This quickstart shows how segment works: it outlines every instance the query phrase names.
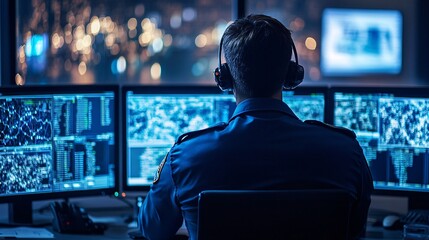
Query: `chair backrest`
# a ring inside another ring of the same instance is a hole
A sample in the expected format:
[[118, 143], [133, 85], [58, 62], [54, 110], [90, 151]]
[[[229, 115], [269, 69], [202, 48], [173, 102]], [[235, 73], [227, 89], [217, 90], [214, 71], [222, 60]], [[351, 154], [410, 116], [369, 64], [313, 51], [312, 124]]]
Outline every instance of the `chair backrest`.
[[201, 192], [199, 197], [198, 218], [198, 240], [221, 239], [333, 239], [349, 239], [348, 230], [350, 210], [354, 200], [349, 193], [339, 190], [221, 190], [210, 190]]

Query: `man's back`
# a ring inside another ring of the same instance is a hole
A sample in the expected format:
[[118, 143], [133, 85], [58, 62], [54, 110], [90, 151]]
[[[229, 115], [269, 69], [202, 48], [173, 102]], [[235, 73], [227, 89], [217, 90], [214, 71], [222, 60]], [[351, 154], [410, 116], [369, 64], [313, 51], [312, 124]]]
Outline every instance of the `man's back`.
[[[144, 235], [151, 239], [169, 239], [181, 225], [184, 217], [192, 240], [196, 238], [197, 224], [198, 195], [202, 190], [253, 189], [285, 189], [326, 188], [343, 189], [356, 199], [352, 210], [351, 229], [350, 235], [357, 237], [364, 229], [372, 188], [372, 180], [365, 158], [353, 132], [329, 126], [316, 122], [305, 123], [299, 120], [282, 101], [282, 89], [293, 89], [301, 83], [304, 77], [304, 69], [298, 62], [298, 55], [289, 30], [278, 20], [265, 15], [249, 15], [230, 24], [221, 38], [219, 52], [219, 65], [214, 72], [215, 81], [221, 90], [232, 90], [238, 105], [230, 121], [210, 128], [185, 134], [180, 137], [160, 165], [157, 176], [141, 208], [139, 225]], [[226, 62], [222, 63], [222, 48]], [[292, 51], [295, 61], [291, 61]]]
[[305, 123], [299, 120], [285, 104], [278, 100], [272, 99], [260, 99], [256, 98], [246, 100], [238, 105], [233, 117], [228, 124], [187, 136], [170, 150], [171, 170], [172, 177], [176, 187], [176, 195], [181, 207], [191, 235], [196, 231], [197, 209], [198, 194], [203, 190], [220, 189], [278, 189], [337, 188], [344, 189], [357, 199], [363, 199], [357, 206], [352, 216], [352, 230], [355, 235], [361, 230], [366, 219], [366, 211], [361, 210], [369, 206], [369, 194], [363, 190], [372, 184], [370, 174], [365, 159], [359, 146], [351, 131], [333, 128], [316, 123]]

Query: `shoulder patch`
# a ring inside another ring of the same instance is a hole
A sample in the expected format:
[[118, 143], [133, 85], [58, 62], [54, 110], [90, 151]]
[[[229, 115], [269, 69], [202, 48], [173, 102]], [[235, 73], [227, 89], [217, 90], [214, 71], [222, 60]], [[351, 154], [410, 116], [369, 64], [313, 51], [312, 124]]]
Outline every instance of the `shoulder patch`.
[[162, 170], [164, 166], [169, 153], [168, 152], [162, 161], [161, 161], [160, 165], [159, 165], [154, 177], [153, 184], [155, 184], [159, 181]]
[[175, 143], [179, 144], [185, 141], [186, 140], [190, 139], [203, 134], [212, 130], [221, 130], [225, 128], [228, 124], [224, 122], [222, 122], [213, 126], [203, 129], [190, 132], [180, 135]]
[[308, 124], [321, 126], [335, 131], [346, 135], [352, 138], [356, 138], [356, 136], [355, 132], [347, 128], [335, 126], [330, 124], [328, 124], [315, 120], [305, 120], [304, 122]]

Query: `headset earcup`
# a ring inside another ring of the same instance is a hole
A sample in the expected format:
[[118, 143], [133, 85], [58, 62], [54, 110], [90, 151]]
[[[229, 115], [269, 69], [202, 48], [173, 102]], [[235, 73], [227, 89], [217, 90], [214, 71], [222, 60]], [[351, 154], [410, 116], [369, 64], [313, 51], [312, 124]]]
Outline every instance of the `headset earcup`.
[[283, 87], [286, 89], [293, 89], [297, 87], [303, 81], [304, 77], [304, 68], [300, 65], [293, 61], [291, 61], [290, 60], [289, 65], [286, 75], [286, 79], [285, 79]]
[[231, 74], [228, 66], [227, 63], [223, 63], [223, 65], [222, 63], [219, 69], [219, 67], [215, 69], [214, 74], [215, 80], [219, 88], [223, 91], [231, 91], [233, 88], [233, 82]]

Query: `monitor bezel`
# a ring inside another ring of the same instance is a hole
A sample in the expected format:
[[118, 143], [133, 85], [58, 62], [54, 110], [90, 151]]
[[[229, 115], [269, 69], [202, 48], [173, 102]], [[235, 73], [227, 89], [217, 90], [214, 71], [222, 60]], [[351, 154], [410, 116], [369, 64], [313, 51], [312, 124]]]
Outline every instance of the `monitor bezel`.
[[119, 137], [119, 85], [58, 85], [46, 86], [38, 85], [36, 86], [9, 86], [0, 88], [0, 96], [39, 95], [70, 94], [88, 93], [111, 92], [114, 94], [114, 134], [114, 138], [115, 144], [113, 164], [115, 165], [114, 172], [114, 186], [112, 187], [102, 188], [90, 190], [77, 190], [57, 192], [29, 193], [16, 194], [8, 196], [0, 196], [0, 203], [7, 203], [24, 202], [51, 199], [65, 199], [78, 197], [111, 195], [119, 190], [119, 173], [120, 161], [119, 148], [120, 144]]
[[[127, 135], [127, 126], [126, 128], [127, 121], [126, 117], [127, 105], [127, 92], [132, 91], [138, 94], [196, 94], [194, 93], [208, 94], [231, 95], [233, 92], [222, 92], [218, 87], [211, 85], [151, 85], [147, 86], [141, 85], [124, 85], [121, 89], [121, 114], [123, 123], [122, 124], [122, 157], [123, 161], [122, 166], [122, 189], [126, 192], [130, 192], [141, 191], [145, 192], [150, 190], [151, 185], [129, 185], [128, 182], [127, 170], [128, 166], [128, 153], [127, 149], [128, 145], [126, 137]], [[323, 94], [325, 100], [324, 109], [324, 121], [327, 123], [331, 123], [330, 119], [330, 115], [328, 111], [329, 105], [327, 102], [329, 92], [329, 88], [326, 86], [299, 86], [292, 90], [287, 90], [283, 92], [294, 91], [294, 95], [306, 95], [314, 93], [319, 93]]]
[[[332, 119], [334, 122], [335, 106], [335, 93], [367, 94], [392, 94], [399, 97], [406, 97], [425, 98], [429, 99], [429, 86], [422, 86], [424, 87], [416, 86], [362, 86], [358, 87], [349, 86], [345, 87], [330, 87], [330, 94], [332, 99], [330, 108], [332, 109]], [[373, 194], [374, 195], [393, 196], [408, 197], [410, 209], [423, 208], [423, 207], [428, 208], [427, 202], [429, 202], [429, 189], [426, 191], [403, 189], [389, 189], [375, 188]]]

